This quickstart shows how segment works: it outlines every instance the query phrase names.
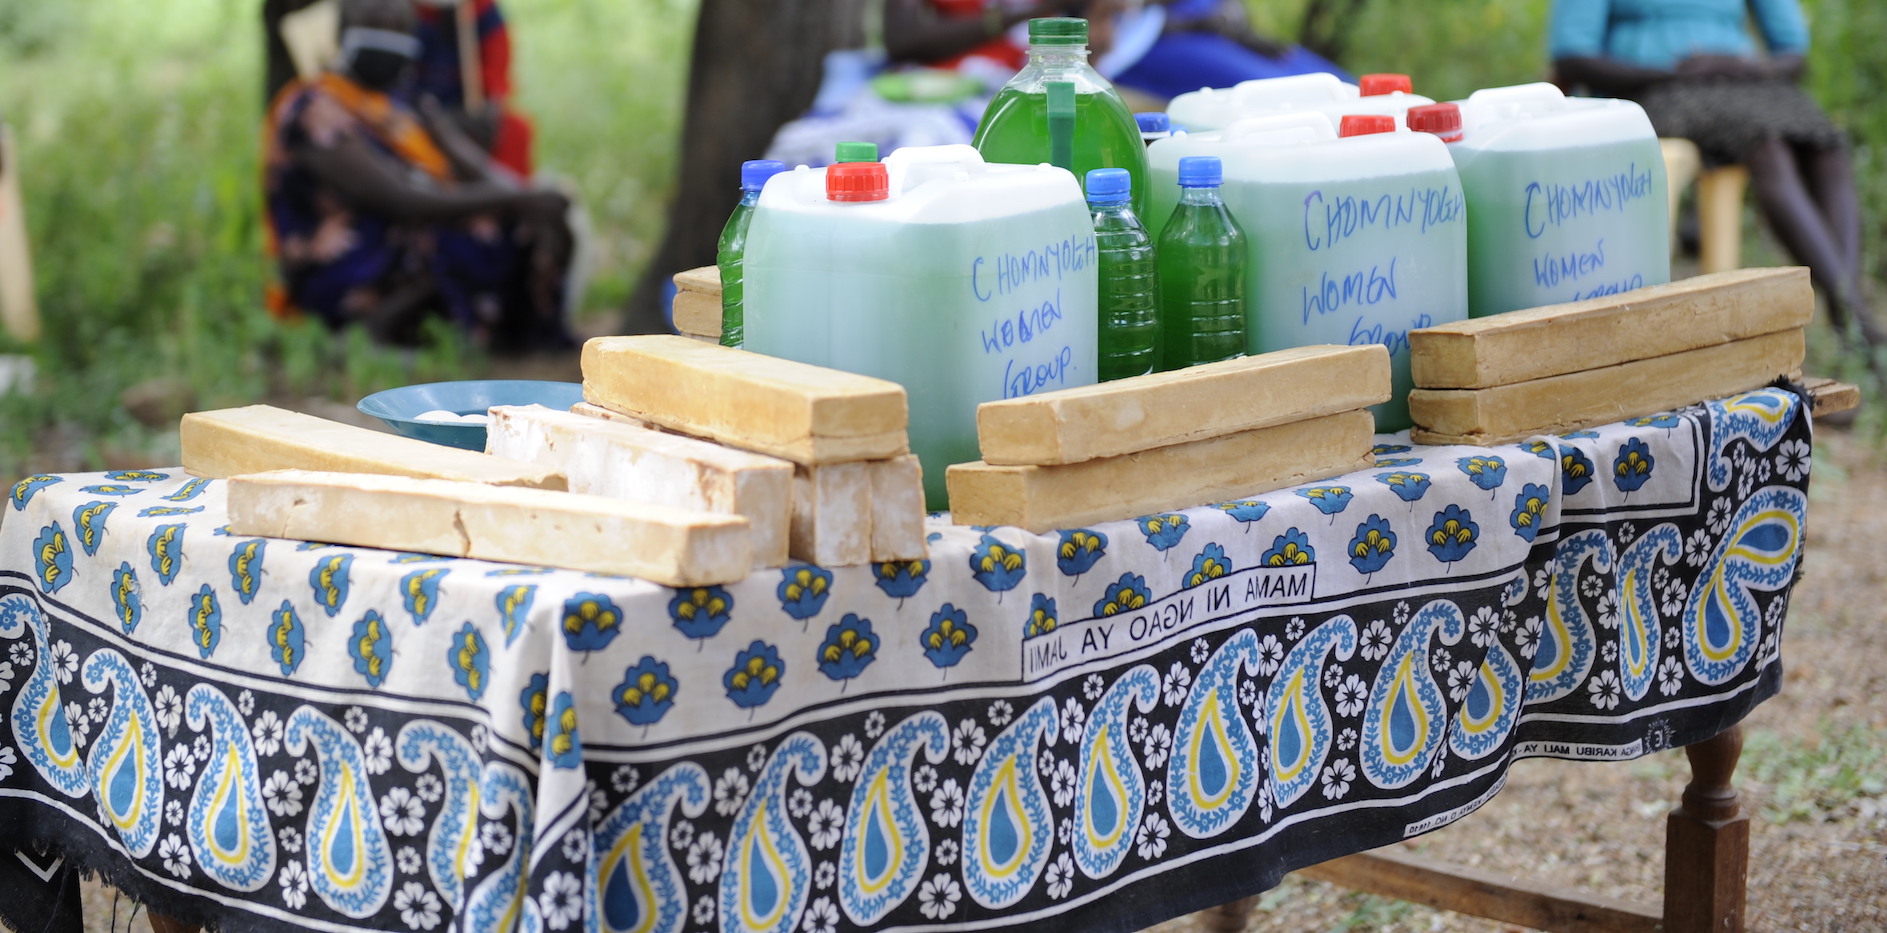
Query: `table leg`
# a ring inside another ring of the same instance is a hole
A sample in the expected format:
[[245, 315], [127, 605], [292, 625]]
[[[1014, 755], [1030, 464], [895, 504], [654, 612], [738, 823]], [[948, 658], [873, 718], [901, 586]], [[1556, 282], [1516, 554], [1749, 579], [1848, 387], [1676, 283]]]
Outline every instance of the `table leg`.
[[1257, 896], [1241, 898], [1203, 911], [1199, 915], [1204, 927], [1213, 933], [1241, 933], [1246, 927], [1250, 912], [1257, 902]]
[[1743, 744], [1742, 728], [1735, 726], [1706, 741], [1685, 747], [1693, 775], [1683, 794], [1681, 805], [1669, 815], [1667, 823], [1664, 922], [1665, 933], [1742, 933], [1744, 926], [1749, 824], [1731, 782]]
[[195, 925], [187, 924], [155, 911], [146, 911], [153, 933], [202, 933], [202, 927]]

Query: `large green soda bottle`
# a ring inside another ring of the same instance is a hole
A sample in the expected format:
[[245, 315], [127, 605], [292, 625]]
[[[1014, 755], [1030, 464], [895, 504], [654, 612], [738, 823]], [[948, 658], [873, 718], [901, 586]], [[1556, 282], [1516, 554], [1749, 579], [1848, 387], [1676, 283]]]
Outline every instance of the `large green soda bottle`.
[[1220, 198], [1223, 173], [1219, 157], [1190, 155], [1179, 160], [1178, 181], [1184, 192], [1158, 239], [1156, 250], [1161, 300], [1161, 372], [1242, 355], [1246, 347], [1245, 324], [1247, 248], [1245, 235]]
[[1152, 372], [1159, 362], [1160, 330], [1156, 261], [1153, 241], [1130, 206], [1131, 178], [1123, 168], [1092, 169], [1086, 176], [1086, 190], [1098, 247], [1098, 380], [1108, 381]]
[[718, 243], [717, 262], [722, 284], [722, 315], [721, 346], [742, 347], [744, 331], [744, 257], [747, 234], [756, 204], [767, 179], [787, 168], [782, 162], [771, 160], [751, 160], [743, 163], [741, 171], [742, 197], [724, 228]]
[[1132, 178], [1136, 210], [1144, 210], [1148, 166], [1141, 134], [1133, 115], [1113, 87], [1089, 65], [1087, 46], [1088, 23], [1081, 18], [1038, 18], [1029, 22], [1030, 44], [1027, 65], [990, 101], [971, 142], [988, 162], [1034, 164], [1054, 161], [1051, 157], [1051, 123], [1068, 116], [1058, 112], [1051, 117], [1050, 83], [1072, 83], [1072, 164], [1065, 165], [1081, 180], [1092, 168], [1124, 167]]

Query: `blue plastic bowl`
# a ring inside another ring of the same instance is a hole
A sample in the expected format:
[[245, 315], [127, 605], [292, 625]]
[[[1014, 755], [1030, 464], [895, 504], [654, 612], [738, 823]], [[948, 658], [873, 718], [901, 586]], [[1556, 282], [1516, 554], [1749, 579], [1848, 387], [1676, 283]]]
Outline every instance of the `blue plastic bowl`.
[[400, 435], [440, 445], [480, 451], [485, 450], [487, 431], [483, 424], [458, 424], [415, 421], [413, 417], [429, 411], [444, 410], [460, 414], [483, 413], [492, 406], [537, 404], [564, 411], [583, 400], [582, 385], [578, 383], [525, 380], [469, 380], [413, 385], [385, 390], [363, 398], [357, 405], [358, 410], [381, 420]]

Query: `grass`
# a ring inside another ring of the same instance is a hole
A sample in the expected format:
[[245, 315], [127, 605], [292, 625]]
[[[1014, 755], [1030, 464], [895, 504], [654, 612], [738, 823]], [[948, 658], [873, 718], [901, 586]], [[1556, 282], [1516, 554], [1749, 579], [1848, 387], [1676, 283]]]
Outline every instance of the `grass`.
[[[143, 425], [120, 403], [126, 389], [166, 378], [180, 401], [199, 408], [316, 395], [345, 401], [390, 384], [476, 374], [486, 365], [447, 335], [426, 352], [400, 354], [266, 318], [259, 300], [269, 272], [262, 256], [258, 159], [262, 51], [258, 0], [90, 0], [84, 3], [0, 0], [0, 114], [16, 129], [45, 336], [35, 347], [0, 344], [0, 352], [31, 352], [42, 376], [37, 394], [0, 396], [0, 474], [11, 477], [36, 469], [76, 469], [173, 457], [174, 431], [160, 419]], [[583, 307], [607, 316], [623, 303], [659, 237], [674, 173], [689, 46], [697, 0], [505, 0], [514, 29], [516, 79], [522, 106], [535, 118], [540, 163], [581, 191], [592, 220], [595, 263]], [[1542, 78], [1547, 0], [1437, 0], [1419, 5], [1367, 0], [1350, 21], [1348, 68], [1406, 72], [1436, 98], [1460, 97], [1477, 87]], [[1887, 111], [1876, 104], [1887, 81], [1887, 7], [1876, 0], [1806, 0], [1817, 39], [1811, 87], [1857, 139], [1856, 157], [1870, 226], [1870, 262], [1881, 272], [1887, 231]], [[1254, 20], [1274, 34], [1294, 35], [1306, 0], [1253, 1]], [[1815, 370], [1857, 376], [1861, 366], [1820, 337], [1810, 359]], [[1862, 418], [1876, 437], [1887, 432], [1887, 418], [1878, 404]], [[1750, 261], [1772, 257], [1755, 241]]]

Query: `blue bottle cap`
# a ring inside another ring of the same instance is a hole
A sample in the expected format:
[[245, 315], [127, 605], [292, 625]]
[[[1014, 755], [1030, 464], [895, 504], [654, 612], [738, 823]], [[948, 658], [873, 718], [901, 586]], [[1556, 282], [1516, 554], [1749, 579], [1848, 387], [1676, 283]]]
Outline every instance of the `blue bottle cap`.
[[1180, 158], [1178, 169], [1178, 180], [1181, 187], [1193, 188], [1216, 187], [1222, 185], [1222, 162], [1217, 156], [1189, 156]]
[[747, 192], [760, 191], [767, 180], [775, 174], [785, 171], [787, 167], [783, 162], [772, 160], [751, 160], [743, 163], [741, 170], [741, 190]]
[[1144, 133], [1153, 132], [1167, 132], [1171, 130], [1171, 124], [1169, 116], [1166, 112], [1141, 112], [1134, 115], [1140, 131]]
[[1092, 204], [1104, 204], [1125, 203], [1131, 199], [1131, 176], [1125, 168], [1112, 167], [1092, 169], [1086, 175], [1087, 200]]

